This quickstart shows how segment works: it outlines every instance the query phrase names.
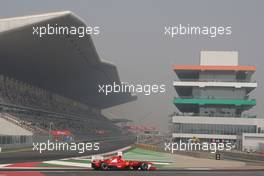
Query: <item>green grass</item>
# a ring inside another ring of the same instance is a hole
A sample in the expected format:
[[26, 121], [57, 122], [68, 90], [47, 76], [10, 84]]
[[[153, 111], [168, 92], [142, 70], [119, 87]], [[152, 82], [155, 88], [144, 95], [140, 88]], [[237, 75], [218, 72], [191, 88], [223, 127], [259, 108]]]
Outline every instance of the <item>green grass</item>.
[[67, 160], [63, 160], [61, 161], [69, 162], [80, 163], [89, 164], [92, 162], [89, 160], [82, 160], [74, 159], [71, 159]]
[[32, 149], [32, 147], [28, 147], [26, 148], [22, 148], [8, 149], [2, 149], [2, 152], [1, 150], [0, 154], [3, 153], [14, 153], [18, 152], [31, 151]]
[[170, 158], [168, 154], [160, 152], [153, 151], [137, 148], [135, 148], [128, 151], [129, 152], [124, 153], [124, 158], [128, 160], [136, 160], [145, 161], [156, 162], [160, 162], [169, 163], [171, 159]]

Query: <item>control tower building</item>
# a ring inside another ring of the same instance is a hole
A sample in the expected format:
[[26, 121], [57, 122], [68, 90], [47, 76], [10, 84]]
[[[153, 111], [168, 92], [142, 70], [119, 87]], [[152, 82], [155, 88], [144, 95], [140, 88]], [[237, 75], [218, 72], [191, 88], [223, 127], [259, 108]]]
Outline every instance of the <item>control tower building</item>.
[[252, 146], [256, 148], [260, 141], [255, 142], [255, 137], [260, 136], [264, 143], [264, 119], [259, 119], [254, 116], [244, 112], [249, 110], [256, 105], [256, 100], [251, 98], [250, 97], [250, 93], [257, 87], [257, 83], [252, 80], [252, 75], [256, 70], [256, 66], [238, 66], [238, 52], [228, 51], [202, 51], [200, 58], [200, 65], [174, 65], [173, 68], [179, 80], [172, 82], [178, 95], [173, 101], [178, 110], [172, 117], [172, 121], [173, 125], [172, 130], [172, 136], [174, 141], [186, 141], [192, 138], [197, 138], [202, 142], [230, 142], [243, 149], [242, 138], [249, 134], [251, 140], [248, 145], [252, 148]]

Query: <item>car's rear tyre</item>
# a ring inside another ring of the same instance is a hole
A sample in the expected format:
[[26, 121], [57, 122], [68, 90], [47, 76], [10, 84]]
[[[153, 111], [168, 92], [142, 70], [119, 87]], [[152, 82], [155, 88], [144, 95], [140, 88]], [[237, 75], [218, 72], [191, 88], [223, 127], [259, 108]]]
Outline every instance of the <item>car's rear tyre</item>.
[[139, 167], [133, 167], [133, 170], [139, 170]]
[[133, 166], [129, 166], [128, 169], [129, 170], [134, 170], [134, 167]]
[[109, 169], [108, 164], [106, 163], [101, 163], [101, 167], [100, 165], [102, 171], [103, 169], [105, 171]]
[[148, 164], [146, 163], [142, 163], [140, 167], [142, 169], [140, 170], [147, 171], [148, 169]]

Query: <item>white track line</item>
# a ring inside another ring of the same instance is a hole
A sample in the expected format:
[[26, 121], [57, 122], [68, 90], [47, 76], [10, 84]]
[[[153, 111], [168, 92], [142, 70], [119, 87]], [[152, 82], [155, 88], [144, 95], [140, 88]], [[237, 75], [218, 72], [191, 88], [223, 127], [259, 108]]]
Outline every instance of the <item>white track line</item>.
[[157, 162], [151, 162], [151, 163], [159, 165], [168, 165], [172, 163], [163, 162], [165, 163]]
[[59, 165], [68, 166], [83, 167], [91, 168], [91, 164], [85, 163], [70, 162], [66, 161], [52, 160], [54, 161], [45, 161], [42, 163], [51, 164]]
[[8, 166], [12, 164], [2, 164], [1, 163], [0, 168], [8, 167]]

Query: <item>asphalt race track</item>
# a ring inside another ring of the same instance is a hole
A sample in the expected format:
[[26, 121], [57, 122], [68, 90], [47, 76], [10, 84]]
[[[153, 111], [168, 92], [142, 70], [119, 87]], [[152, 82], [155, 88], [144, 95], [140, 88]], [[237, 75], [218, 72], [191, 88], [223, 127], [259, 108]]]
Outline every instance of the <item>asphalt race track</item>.
[[238, 171], [233, 171], [229, 172], [225, 171], [152, 171], [148, 172], [132, 171], [111, 171], [107, 172], [99, 171], [79, 171], [67, 172], [65, 171], [53, 172], [54, 171], [46, 172], [3, 172], [0, 171], [0, 175], [2, 174], [6, 176], [27, 176], [32, 175], [47, 176], [262, 176], [264, 175], [264, 171], [242, 171], [244, 172]]
[[44, 161], [60, 159], [71, 157], [84, 156], [102, 153], [113, 151], [130, 145], [134, 143], [136, 141], [132, 138], [126, 137], [122, 137], [124, 138], [113, 139], [100, 142], [100, 150], [98, 151], [80, 153], [71, 151], [55, 151], [57, 152], [51, 151], [46, 151], [40, 154], [38, 151], [24, 151], [18, 152], [4, 153], [0, 153], [0, 164], [18, 163], [25, 162], [33, 162]]
[[163, 171], [143, 172], [139, 172], [141, 171], [135, 172], [125, 172], [121, 171], [113, 172], [99, 172], [93, 171], [95, 172], [82, 172], [56, 173], [44, 173], [45, 175], [50, 176], [88, 176], [86, 175], [93, 176], [139, 176], [250, 176], [248, 175], [255, 176], [262, 176], [264, 175], [264, 171], [260, 172], [251, 172], [253, 171], [247, 172], [216, 172], [212, 171], [208, 172], [194, 171], [188, 171], [184, 172], [176, 171]]

